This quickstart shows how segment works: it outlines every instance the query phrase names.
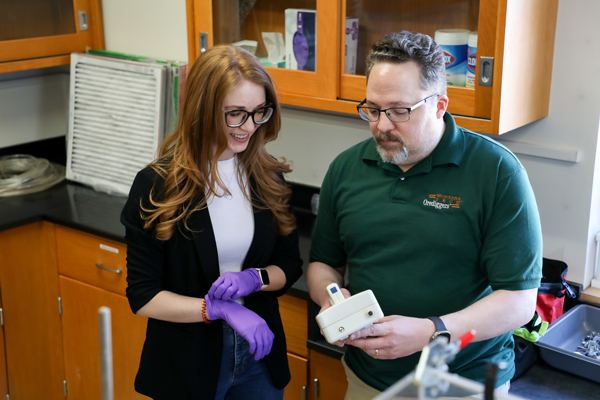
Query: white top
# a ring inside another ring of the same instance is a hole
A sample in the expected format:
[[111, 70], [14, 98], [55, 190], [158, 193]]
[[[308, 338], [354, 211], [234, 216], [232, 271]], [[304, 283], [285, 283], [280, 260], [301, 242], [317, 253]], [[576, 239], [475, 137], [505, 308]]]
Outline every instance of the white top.
[[[246, 176], [244, 175], [244, 185], [240, 185], [238, 181], [237, 155], [231, 159], [218, 162], [218, 172], [220, 178], [231, 194], [220, 197], [210, 196], [207, 200], [209, 213], [216, 241], [221, 276], [224, 272], [240, 272], [254, 235], [254, 221], [251, 203], [245, 197], [242, 190], [246, 190], [249, 196], [250, 191]], [[217, 186], [217, 194], [223, 194], [222, 189]]]

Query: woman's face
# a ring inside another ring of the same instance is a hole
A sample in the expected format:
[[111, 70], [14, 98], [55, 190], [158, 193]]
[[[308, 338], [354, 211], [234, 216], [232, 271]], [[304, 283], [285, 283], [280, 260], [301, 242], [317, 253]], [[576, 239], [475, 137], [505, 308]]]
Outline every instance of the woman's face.
[[[265, 87], [246, 80], [242, 80], [238, 85], [229, 92], [225, 98], [224, 105], [224, 111], [237, 110], [252, 112], [260, 108], [266, 104], [266, 100]], [[230, 159], [247, 148], [249, 140], [259, 126], [255, 124], [251, 115], [247, 119], [241, 126], [233, 128], [228, 126], [228, 144], [227, 149], [220, 155], [219, 160], [225, 160]], [[233, 118], [237, 113], [230, 114]]]

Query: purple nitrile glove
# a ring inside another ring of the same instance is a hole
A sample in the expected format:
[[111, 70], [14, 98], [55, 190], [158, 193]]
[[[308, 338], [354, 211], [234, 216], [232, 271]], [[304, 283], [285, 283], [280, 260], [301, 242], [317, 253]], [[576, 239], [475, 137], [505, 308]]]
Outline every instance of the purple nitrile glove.
[[261, 359], [265, 356], [270, 353], [273, 343], [274, 335], [263, 318], [262, 318], [252, 311], [232, 300], [220, 300], [207, 295], [205, 298], [208, 317], [212, 320], [219, 319], [223, 319], [241, 336], [248, 341], [250, 348], [250, 353], [254, 355], [255, 360]]
[[216, 299], [225, 300], [235, 300], [260, 290], [262, 286], [262, 282], [260, 278], [258, 270], [254, 268], [249, 268], [239, 272], [227, 272], [222, 275], [214, 282], [209, 290], [208, 295]]

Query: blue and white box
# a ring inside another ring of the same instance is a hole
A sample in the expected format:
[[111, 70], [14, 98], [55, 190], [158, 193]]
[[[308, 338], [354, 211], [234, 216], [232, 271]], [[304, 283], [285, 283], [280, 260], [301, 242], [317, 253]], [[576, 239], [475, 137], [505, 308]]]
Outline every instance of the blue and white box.
[[285, 9], [285, 34], [286, 56], [286, 68], [291, 69], [309, 71], [316, 71], [316, 10], [302, 9]]
[[345, 42], [345, 74], [356, 74], [356, 67], [357, 55], [358, 41], [359, 19], [352, 17], [346, 17]]

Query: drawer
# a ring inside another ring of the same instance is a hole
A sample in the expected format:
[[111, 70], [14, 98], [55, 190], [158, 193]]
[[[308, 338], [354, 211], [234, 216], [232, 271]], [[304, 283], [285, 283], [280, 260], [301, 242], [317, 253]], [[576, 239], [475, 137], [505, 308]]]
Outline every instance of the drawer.
[[279, 298], [280, 312], [287, 342], [287, 352], [307, 358], [308, 357], [307, 338], [308, 330], [307, 307], [308, 303], [307, 300], [287, 294]]
[[58, 269], [60, 274], [85, 283], [116, 293], [124, 295], [126, 287], [126, 245], [110, 240], [56, 225], [56, 234]]

